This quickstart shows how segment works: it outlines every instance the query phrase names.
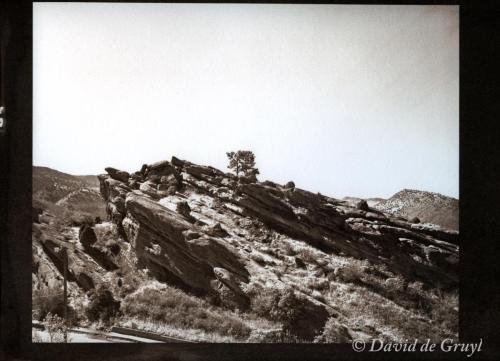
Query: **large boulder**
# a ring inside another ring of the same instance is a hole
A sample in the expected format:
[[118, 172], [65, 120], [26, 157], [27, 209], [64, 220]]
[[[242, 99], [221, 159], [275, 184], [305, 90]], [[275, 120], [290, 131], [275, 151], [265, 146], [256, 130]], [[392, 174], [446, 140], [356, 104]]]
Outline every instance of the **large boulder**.
[[148, 166], [147, 177], [149, 178], [153, 176], [167, 176], [171, 174], [176, 174], [177, 170], [167, 161], [161, 161]]
[[79, 230], [79, 240], [83, 247], [92, 247], [97, 240], [97, 238], [93, 228], [91, 226], [87, 225], [83, 225]]
[[177, 203], [176, 208], [177, 213], [178, 213], [187, 219], [191, 222], [195, 220], [193, 218], [191, 215], [191, 209], [188, 203], [184, 201]]
[[[213, 271], [214, 267], [224, 268], [244, 281], [248, 280], [248, 273], [238, 256], [231, 251], [222, 243], [215, 239], [204, 237], [204, 233], [182, 215], [164, 207], [150, 198], [131, 193], [126, 198], [127, 217], [123, 221], [123, 225], [128, 238], [138, 257], [140, 264], [148, 268], [153, 276], [160, 280], [174, 285], [197, 294], [212, 294], [214, 290], [212, 281], [219, 280]], [[150, 249], [157, 249], [161, 252], [151, 252]]]
[[359, 200], [356, 205], [356, 208], [360, 210], [367, 211], [369, 210], [369, 208], [368, 204], [366, 200], [362, 199], [363, 200]]
[[216, 224], [210, 227], [208, 227], [207, 234], [214, 237], [225, 237], [229, 236], [228, 232], [223, 228], [222, 227], [220, 223], [216, 223]]
[[128, 172], [119, 170], [111, 167], [108, 167], [104, 169], [109, 175], [112, 178], [121, 182], [127, 183], [130, 176], [130, 175]]

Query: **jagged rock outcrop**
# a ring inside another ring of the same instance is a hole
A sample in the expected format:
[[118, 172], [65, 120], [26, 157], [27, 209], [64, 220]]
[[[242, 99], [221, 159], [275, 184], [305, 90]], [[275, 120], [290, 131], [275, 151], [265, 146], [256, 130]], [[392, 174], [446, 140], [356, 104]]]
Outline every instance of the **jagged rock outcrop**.
[[122, 171], [111, 167], [107, 167], [105, 170], [110, 176], [112, 178], [119, 181], [124, 182], [128, 182], [128, 180], [130, 176], [128, 172]]
[[[87, 308], [94, 290], [105, 287], [123, 306], [126, 317], [142, 317], [143, 310], [149, 311], [148, 301], [155, 303], [154, 297], [144, 297], [152, 289], [159, 298], [170, 297], [180, 308], [179, 295], [197, 310], [194, 315], [201, 318], [200, 329], [205, 332], [204, 316], [213, 314], [230, 314], [243, 321], [243, 339], [258, 342], [347, 342], [353, 339], [377, 338], [394, 340], [415, 338], [415, 330], [438, 339], [458, 336], [458, 233], [405, 215], [395, 215], [373, 206], [372, 199], [347, 198], [337, 199], [301, 189], [291, 181], [285, 184], [240, 177], [173, 157], [171, 161], [143, 165], [140, 170], [130, 173], [111, 168], [104, 175], [79, 177], [45, 169], [34, 169], [34, 189], [32, 278], [34, 305], [41, 305], [48, 295], [62, 292], [64, 271], [62, 249], [67, 249], [69, 299], [75, 309]], [[161, 308], [160, 313], [160, 320], [172, 310]], [[238, 309], [244, 313], [233, 313], [225, 308]], [[248, 339], [247, 326], [252, 330]]]
[[[289, 184], [281, 186], [272, 182], [237, 183], [235, 177], [212, 167], [201, 166], [173, 157], [171, 162], [165, 161], [143, 166], [140, 172], [133, 173], [126, 179], [121, 172], [114, 169], [107, 175], [99, 175], [101, 193], [106, 202], [109, 218], [117, 224], [133, 247], [142, 266], [147, 267], [155, 277], [198, 294], [212, 294], [217, 291], [220, 297], [243, 308], [248, 305], [248, 299], [241, 289], [241, 285], [248, 281], [249, 275], [244, 247], [239, 247], [240, 240], [255, 239], [241, 220], [248, 218], [261, 222], [264, 228], [308, 243], [326, 252], [337, 253], [385, 265], [412, 280], [418, 280], [431, 285], [457, 286], [458, 245], [458, 232], [429, 228], [422, 224], [411, 223], [369, 208], [366, 203], [353, 207], [343, 201], [305, 191]], [[206, 214], [196, 209], [199, 197], [205, 197], [218, 210], [208, 209], [223, 222], [207, 219]], [[137, 188], [128, 185], [136, 181]]]

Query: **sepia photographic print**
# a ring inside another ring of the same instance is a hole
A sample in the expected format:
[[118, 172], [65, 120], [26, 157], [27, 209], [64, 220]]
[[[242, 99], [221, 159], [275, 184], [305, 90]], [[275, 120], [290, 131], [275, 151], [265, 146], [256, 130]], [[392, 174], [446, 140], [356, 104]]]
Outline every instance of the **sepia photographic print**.
[[[431, 343], [447, 347], [443, 340], [459, 340], [459, 6], [238, 4], [33, 3], [32, 343], [316, 343], [364, 345], [376, 349], [398, 344]], [[473, 354], [482, 346], [477, 343], [462, 353]]]

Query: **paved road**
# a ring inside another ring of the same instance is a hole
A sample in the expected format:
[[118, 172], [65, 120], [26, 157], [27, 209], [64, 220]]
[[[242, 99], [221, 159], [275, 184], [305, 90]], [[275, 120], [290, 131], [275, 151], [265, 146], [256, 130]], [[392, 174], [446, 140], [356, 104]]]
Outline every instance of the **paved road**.
[[[191, 342], [185, 340], [164, 336], [142, 331], [118, 327], [113, 327], [111, 332], [101, 332], [86, 328], [76, 327], [78, 328], [72, 328], [68, 334], [69, 342], [74, 343], [170, 343]], [[48, 332], [44, 330], [42, 325], [35, 321], [32, 328], [34, 337], [40, 342], [50, 342], [50, 340]]]

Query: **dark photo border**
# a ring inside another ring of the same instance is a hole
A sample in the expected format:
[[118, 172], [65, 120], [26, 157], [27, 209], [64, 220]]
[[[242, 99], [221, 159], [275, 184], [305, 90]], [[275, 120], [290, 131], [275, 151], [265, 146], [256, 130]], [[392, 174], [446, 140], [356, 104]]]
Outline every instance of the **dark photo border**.
[[[32, 196], [32, 2], [11, 1], [2, 3], [0, 12], [1, 40], [0, 55], [0, 103], [5, 106], [5, 126], [0, 129], [0, 170], [1, 301], [1, 360], [265, 360], [311, 360], [368, 359], [372, 360], [469, 359], [457, 353], [384, 353], [354, 352], [349, 344], [320, 345], [316, 344], [31, 344], [31, 282], [32, 260], [31, 254]], [[500, 62], [500, 12], [497, 1], [477, 1], [437, 1], [362, 1], [355, 4], [425, 4], [460, 5], [460, 234], [460, 342], [483, 342], [482, 351], [474, 355], [475, 359], [500, 359], [500, 276], [500, 158], [500, 106], [498, 70]]]

